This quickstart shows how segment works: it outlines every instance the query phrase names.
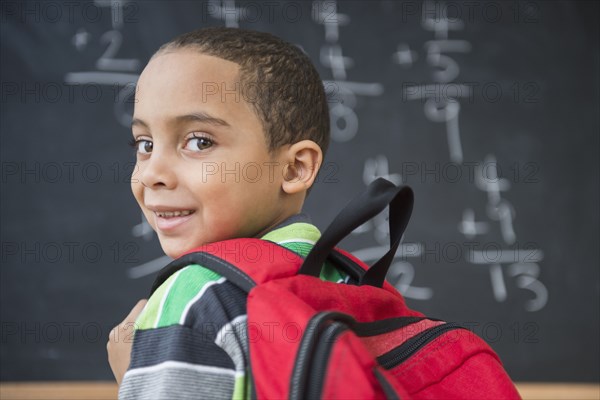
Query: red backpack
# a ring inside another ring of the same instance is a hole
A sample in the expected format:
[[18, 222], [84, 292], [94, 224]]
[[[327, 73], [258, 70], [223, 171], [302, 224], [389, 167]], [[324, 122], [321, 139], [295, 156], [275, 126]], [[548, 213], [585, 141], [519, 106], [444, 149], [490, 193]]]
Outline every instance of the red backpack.
[[[339, 399], [398, 399], [519, 399], [519, 395], [496, 354], [480, 337], [458, 325], [427, 317], [407, 307], [401, 294], [384, 279], [412, 213], [413, 191], [407, 186], [399, 187], [380, 177], [344, 208], [325, 231], [305, 259], [294, 252], [270, 241], [247, 238], [215, 242], [189, 252], [172, 262], [160, 272], [153, 285], [152, 292], [174, 272], [190, 264], [199, 264], [222, 275], [248, 293], [247, 306], [247, 322], [253, 398], [302, 399], [330, 398]], [[390, 250], [370, 268], [351, 254], [334, 246], [354, 229], [385, 209], [389, 204]], [[319, 279], [321, 266], [327, 260], [351, 276], [348, 283], [334, 283]]]

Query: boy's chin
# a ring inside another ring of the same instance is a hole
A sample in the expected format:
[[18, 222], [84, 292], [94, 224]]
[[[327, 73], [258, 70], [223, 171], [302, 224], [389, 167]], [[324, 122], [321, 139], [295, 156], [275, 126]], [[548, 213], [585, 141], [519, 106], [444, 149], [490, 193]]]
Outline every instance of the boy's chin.
[[159, 238], [162, 249], [165, 254], [171, 258], [175, 259], [179, 257], [186, 252], [190, 250], [189, 244], [184, 241], [173, 239], [163, 238]]

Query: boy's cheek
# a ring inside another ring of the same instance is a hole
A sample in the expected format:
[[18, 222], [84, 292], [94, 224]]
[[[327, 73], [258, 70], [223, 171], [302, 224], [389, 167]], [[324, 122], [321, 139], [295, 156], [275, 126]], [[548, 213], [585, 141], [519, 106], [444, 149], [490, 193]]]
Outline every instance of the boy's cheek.
[[143, 189], [141, 182], [135, 175], [132, 175], [132, 177], [130, 181], [130, 187], [133, 194], [138, 204], [140, 204], [141, 198], [141, 192]]
[[143, 208], [144, 200], [144, 188], [142, 184], [140, 179], [135, 177], [136, 176], [132, 176], [131, 182], [130, 185], [132, 193], [133, 194], [136, 201], [141, 208]]
[[146, 220], [153, 230], [156, 232], [155, 222], [153, 212], [142, 208], [142, 211], [144, 215]]
[[132, 179], [131, 185], [131, 189], [135, 199], [138, 205], [145, 217], [147, 221], [154, 231], [156, 231], [155, 222], [153, 217], [153, 212], [149, 210], [144, 207], [143, 188], [140, 182], [136, 182]]
[[133, 168], [130, 180], [130, 185], [133, 192], [137, 186], [141, 186], [141, 182], [140, 165], [136, 162], [133, 167]]

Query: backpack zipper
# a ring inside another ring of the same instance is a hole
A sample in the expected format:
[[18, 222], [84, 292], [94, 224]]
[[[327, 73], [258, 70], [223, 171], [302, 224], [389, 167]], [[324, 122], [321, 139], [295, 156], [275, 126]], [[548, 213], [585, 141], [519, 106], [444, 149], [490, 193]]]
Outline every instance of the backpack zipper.
[[[314, 385], [310, 379], [316, 376], [324, 379], [324, 370], [326, 367], [326, 359], [330, 352], [336, 337], [342, 332], [349, 328], [343, 322], [353, 322], [352, 316], [337, 312], [321, 312], [312, 317], [307, 325], [298, 350], [290, 384], [290, 400], [298, 400], [306, 398], [305, 393], [305, 388], [312, 389], [311, 392], [315, 390]], [[323, 328], [328, 322], [334, 322], [324, 330]], [[320, 385], [322, 388], [322, 381]]]
[[378, 363], [383, 367], [388, 370], [395, 367], [404, 362], [421, 348], [441, 335], [449, 331], [457, 329], [465, 329], [465, 328], [456, 323], [444, 323], [444, 324], [436, 326], [422, 332], [405, 343], [378, 357], [377, 358]]
[[331, 352], [336, 341], [342, 333], [349, 329], [345, 324], [338, 322], [333, 322], [323, 333], [316, 348], [309, 377], [307, 383], [308, 389], [306, 398], [311, 399], [317, 399], [321, 398], [324, 384], [326, 378], [325, 373], [327, 369]]
[[[384, 325], [380, 322], [358, 324], [351, 315], [333, 311], [324, 311], [313, 316], [308, 322], [298, 350], [290, 383], [289, 398], [293, 400], [298, 400], [306, 398], [319, 398], [323, 389], [328, 358], [338, 336], [345, 331], [351, 329], [360, 337], [367, 336], [373, 336], [389, 332], [422, 320], [422, 317], [402, 317], [402, 319], [394, 319]], [[387, 369], [391, 368], [403, 361], [426, 343], [448, 330], [461, 327], [456, 324], [445, 323], [425, 331], [387, 353], [377, 358], [380, 365]]]

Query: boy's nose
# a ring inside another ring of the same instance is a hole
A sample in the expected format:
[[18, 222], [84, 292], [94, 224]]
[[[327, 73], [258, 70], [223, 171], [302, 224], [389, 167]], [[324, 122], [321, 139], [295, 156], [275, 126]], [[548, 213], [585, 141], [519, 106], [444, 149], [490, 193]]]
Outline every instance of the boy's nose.
[[142, 185], [149, 188], [158, 188], [162, 187], [170, 189], [174, 188], [176, 184], [176, 176], [173, 170], [173, 164], [169, 160], [167, 156], [163, 154], [153, 152], [149, 159], [143, 162], [138, 164], [140, 169], [140, 180]]

